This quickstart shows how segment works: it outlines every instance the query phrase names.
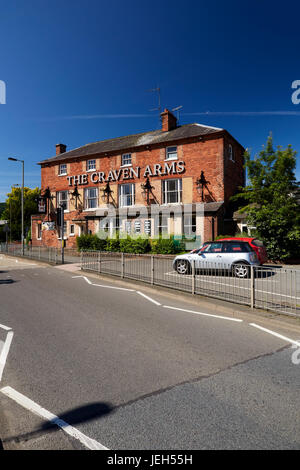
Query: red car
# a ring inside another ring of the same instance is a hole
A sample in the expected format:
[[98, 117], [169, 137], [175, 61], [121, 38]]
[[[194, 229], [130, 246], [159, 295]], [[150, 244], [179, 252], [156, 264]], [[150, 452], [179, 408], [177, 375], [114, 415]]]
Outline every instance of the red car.
[[252, 237], [247, 237], [243, 238], [237, 237], [230, 237], [226, 238], [218, 239], [219, 240], [238, 240], [246, 242], [248, 242], [251, 247], [256, 253], [261, 264], [265, 263], [267, 260], [267, 252], [265, 246], [264, 246], [262, 241], [256, 238]]

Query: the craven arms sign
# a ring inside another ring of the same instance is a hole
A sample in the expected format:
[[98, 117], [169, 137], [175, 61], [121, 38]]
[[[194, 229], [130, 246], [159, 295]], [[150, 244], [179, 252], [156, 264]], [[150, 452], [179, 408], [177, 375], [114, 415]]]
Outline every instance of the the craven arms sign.
[[[82, 175], [67, 176], [68, 181], [70, 186], [77, 184], [78, 185], [85, 185], [90, 182], [95, 184], [123, 180], [127, 180], [141, 177], [141, 168], [137, 166], [136, 168], [128, 167], [121, 168], [118, 170], [110, 170], [108, 174], [104, 172], [97, 172], [81, 174]], [[162, 166], [161, 164], [147, 165], [143, 174], [143, 177], [161, 176], [181, 174], [185, 171], [185, 161], [173, 161], [171, 162], [165, 162]]]

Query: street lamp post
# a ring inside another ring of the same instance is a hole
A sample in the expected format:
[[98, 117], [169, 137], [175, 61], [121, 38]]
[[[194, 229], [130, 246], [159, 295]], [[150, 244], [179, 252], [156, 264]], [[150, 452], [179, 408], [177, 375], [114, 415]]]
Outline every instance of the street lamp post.
[[21, 214], [22, 220], [21, 235], [22, 251], [22, 255], [24, 255], [24, 160], [17, 159], [15, 158], [9, 157], [8, 160], [13, 161], [17, 161], [22, 163], [22, 182], [21, 201]]

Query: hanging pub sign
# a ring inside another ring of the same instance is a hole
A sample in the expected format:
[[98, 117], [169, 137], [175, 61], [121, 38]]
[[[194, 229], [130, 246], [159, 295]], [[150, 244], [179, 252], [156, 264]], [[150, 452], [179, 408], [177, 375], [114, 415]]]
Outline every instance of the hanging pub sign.
[[38, 200], [38, 213], [46, 213], [46, 201], [43, 197], [39, 197]]

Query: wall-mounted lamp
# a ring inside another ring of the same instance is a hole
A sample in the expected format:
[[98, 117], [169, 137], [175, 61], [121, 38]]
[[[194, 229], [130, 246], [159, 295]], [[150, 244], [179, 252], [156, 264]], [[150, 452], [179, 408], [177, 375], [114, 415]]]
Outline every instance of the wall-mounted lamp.
[[149, 177], [147, 177], [145, 183], [141, 185], [142, 191], [143, 189], [142, 194], [143, 198], [147, 201], [147, 205], [151, 204], [150, 203], [150, 194], [152, 193], [152, 189], [154, 189], [150, 182]]
[[111, 195], [113, 192], [110, 187], [109, 182], [107, 182], [107, 184], [104, 189], [100, 189], [104, 192], [103, 193], [101, 197], [104, 203], [105, 201], [107, 205], [108, 203], [109, 205], [109, 200]]
[[197, 190], [198, 194], [201, 194], [201, 199], [203, 203], [204, 197], [204, 188], [207, 184], [209, 182], [207, 182], [203, 171], [201, 171], [200, 179], [199, 177], [196, 181]]

